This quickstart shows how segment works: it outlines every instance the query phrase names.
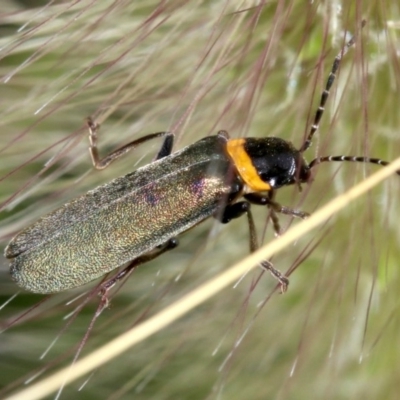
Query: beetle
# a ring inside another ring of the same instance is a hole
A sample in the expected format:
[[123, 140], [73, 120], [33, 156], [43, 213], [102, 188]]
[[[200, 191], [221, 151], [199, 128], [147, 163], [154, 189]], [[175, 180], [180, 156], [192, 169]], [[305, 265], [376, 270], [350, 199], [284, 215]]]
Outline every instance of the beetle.
[[[162, 137], [164, 141], [155, 161], [86, 193], [41, 218], [15, 236], [5, 250], [5, 256], [11, 260], [11, 276], [19, 286], [36, 293], [53, 293], [81, 286], [123, 265], [130, 264], [112, 279], [104, 284], [108, 288], [134, 268], [177, 246], [177, 236], [212, 216], [225, 223], [246, 214], [250, 233], [250, 250], [255, 251], [258, 246], [251, 209], [251, 204], [268, 206], [275, 233], [279, 234], [278, 212], [304, 219], [310, 214], [282, 206], [274, 200], [277, 188], [294, 184], [299, 185], [309, 182], [312, 168], [323, 162], [344, 161], [387, 165], [388, 162], [376, 158], [344, 156], [317, 157], [308, 164], [302, 155], [311, 145], [314, 134], [318, 129], [327, 99], [342, 58], [355, 42], [354, 36], [345, 45], [335, 59], [309, 133], [300, 148], [296, 149], [290, 142], [276, 137], [231, 139], [226, 131], [220, 131], [217, 135], [206, 137], [177, 152], [172, 153], [174, 135], [169, 132], [159, 132], [145, 136], [127, 144], [101, 159], [97, 147], [98, 125], [90, 119], [88, 121], [91, 159], [95, 168], [103, 169], [123, 155], [147, 141]], [[263, 261], [260, 265], [271, 272], [279, 281], [282, 292], [287, 289], [288, 279], [272, 266], [271, 262]]]

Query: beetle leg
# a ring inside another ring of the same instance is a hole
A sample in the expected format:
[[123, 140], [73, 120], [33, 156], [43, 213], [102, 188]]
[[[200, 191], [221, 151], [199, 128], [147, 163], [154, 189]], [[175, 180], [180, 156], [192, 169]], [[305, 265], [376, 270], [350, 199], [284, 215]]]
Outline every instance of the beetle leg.
[[[280, 285], [281, 291], [283, 293], [285, 293], [289, 284], [289, 279], [278, 270], [274, 268], [272, 263], [268, 260], [264, 260], [259, 264], [262, 268], [269, 271], [278, 281]], [[252, 252], [256, 251], [259, 247], [254, 220], [250, 208], [250, 203], [247, 213], [247, 217], [249, 229], [250, 237], [250, 251]]]
[[290, 208], [283, 206], [278, 203], [274, 201], [270, 201], [270, 207], [275, 211], [282, 214], [289, 215], [303, 219], [305, 219], [309, 217], [311, 215], [307, 212], [303, 212], [303, 211]]
[[131, 142], [115, 150], [104, 158], [100, 159], [99, 153], [97, 145], [98, 133], [100, 126], [89, 117], [87, 120], [87, 124], [89, 131], [89, 139], [90, 145], [89, 150], [94, 167], [99, 170], [105, 169], [108, 166], [115, 160], [147, 141], [160, 137], [165, 137], [163, 144], [156, 158], [157, 160], [171, 154], [173, 145], [174, 135], [170, 132], [159, 132], [147, 135]]
[[275, 232], [275, 236], [278, 237], [280, 236], [281, 229], [278, 216], [274, 209], [270, 209], [270, 218], [272, 222], [274, 231]]
[[[248, 222], [250, 239], [249, 242], [250, 248], [250, 252], [254, 252], [259, 248], [257, 236], [253, 217], [251, 211], [251, 204], [247, 201], [241, 201], [227, 206], [224, 211], [221, 218], [221, 223], [228, 223], [233, 219], [237, 218], [246, 213]], [[260, 263], [260, 265], [262, 268], [269, 271], [279, 282], [281, 289], [282, 293], [286, 292], [289, 282], [288, 278], [279, 271], [273, 267], [273, 264], [269, 261], [265, 260]]]
[[245, 198], [252, 204], [268, 206], [270, 210], [269, 218], [270, 218], [273, 224], [273, 228], [276, 236], [280, 236], [280, 232], [281, 230], [278, 216], [275, 209], [271, 206], [271, 202], [274, 195], [274, 191], [270, 191], [267, 196], [256, 193], [252, 193], [244, 195]]
[[229, 133], [225, 130], [221, 130], [219, 131], [218, 131], [217, 135], [220, 136], [224, 137], [225, 139], [229, 139]]
[[171, 238], [169, 241], [162, 245], [150, 252], [135, 259], [128, 264], [124, 269], [120, 271], [113, 277], [108, 280], [103, 284], [102, 283], [101, 294], [102, 298], [106, 298], [108, 290], [112, 288], [117, 282], [125, 277], [132, 271], [137, 267], [142, 264], [146, 263], [156, 258], [162, 254], [168, 251], [173, 249], [178, 246], [178, 240], [175, 238]]
[[309, 217], [309, 213], [283, 206], [273, 200], [275, 192], [271, 190], [268, 195], [264, 195], [257, 193], [250, 193], [243, 196], [251, 203], [259, 205], [265, 205], [269, 207], [271, 211], [270, 216], [273, 223], [275, 233], [278, 237], [280, 234], [280, 227], [278, 218], [277, 213], [281, 213], [287, 215], [304, 219]]
[[220, 221], [225, 224], [230, 222], [233, 218], [234, 219], [238, 218], [244, 214], [249, 212], [250, 208], [250, 203], [246, 201], [242, 201], [226, 206], [220, 218]]

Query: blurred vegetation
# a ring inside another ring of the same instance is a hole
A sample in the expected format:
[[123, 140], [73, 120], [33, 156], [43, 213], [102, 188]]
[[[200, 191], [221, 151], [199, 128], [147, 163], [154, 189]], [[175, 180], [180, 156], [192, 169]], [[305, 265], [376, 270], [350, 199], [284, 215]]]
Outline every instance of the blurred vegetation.
[[[368, 21], [355, 46], [344, 59], [318, 135], [307, 156], [334, 154], [369, 155], [391, 160], [400, 155], [399, 114], [400, 67], [398, 37], [400, 18], [398, 7], [389, 0], [363, 2], [231, 1], [6, 1], [2, 2], [0, 17], [0, 121], [2, 134], [0, 172], [0, 238], [3, 249], [14, 234], [50, 210], [94, 187], [150, 161], [157, 151], [158, 142], [128, 156], [101, 173], [94, 171], [90, 162], [85, 118], [90, 115], [102, 124], [99, 141], [102, 154], [134, 138], [154, 131], [171, 130], [177, 134], [176, 149], [225, 128], [233, 136], [281, 136], [299, 147], [308, 128], [335, 55], [341, 50], [345, 32], [358, 32], [363, 17]], [[399, 177], [394, 177], [274, 258], [274, 265], [284, 272], [293, 270], [288, 294], [278, 295], [274, 279], [258, 270], [248, 274], [235, 288], [228, 288], [199, 308], [90, 375], [64, 388], [61, 398], [98, 399], [242, 398], [257, 399], [330, 398], [397, 399], [400, 362], [395, 349], [400, 325], [397, 291], [400, 281]], [[248, 231], [243, 218], [223, 227], [211, 220], [182, 236], [180, 247], [136, 271], [112, 297], [111, 304], [97, 320], [82, 351], [81, 357], [189, 292], [248, 253]], [[0, 345], [0, 397], [24, 387], [24, 382], [39, 372], [43, 375], [70, 364], [100, 301], [96, 296], [73, 318], [65, 319], [88, 296], [66, 303], [90, 287], [85, 288], [55, 295], [38, 305], [44, 297], [22, 292], [0, 311], [1, 336]], [[277, 197], [280, 203], [312, 212], [374, 171], [371, 166], [327, 164], [319, 167], [314, 181], [299, 193], [296, 187], [282, 189]], [[0, 297], [3, 304], [19, 291], [8, 275], [8, 260], [0, 259]], [[264, 209], [255, 206], [258, 229], [265, 242], [274, 237]], [[281, 216], [282, 228], [299, 222]], [[39, 358], [57, 337], [55, 344], [43, 359]]]

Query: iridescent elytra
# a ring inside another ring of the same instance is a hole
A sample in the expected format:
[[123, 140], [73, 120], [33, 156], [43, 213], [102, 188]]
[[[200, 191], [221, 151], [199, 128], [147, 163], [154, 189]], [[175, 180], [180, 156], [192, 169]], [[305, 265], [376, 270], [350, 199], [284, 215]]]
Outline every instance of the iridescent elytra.
[[[11, 260], [11, 276], [21, 287], [36, 293], [54, 293], [81, 286], [129, 263], [117, 276], [104, 284], [109, 287], [133, 268], [156, 257], [177, 245], [177, 236], [212, 216], [225, 223], [246, 213], [250, 234], [250, 250], [254, 251], [258, 246], [250, 204], [268, 206], [275, 231], [279, 235], [278, 212], [306, 219], [307, 213], [282, 206], [274, 200], [276, 190], [283, 186], [308, 182], [313, 167], [321, 162], [340, 161], [360, 162], [387, 165], [385, 161], [373, 158], [348, 156], [334, 156], [318, 157], [308, 164], [302, 155], [311, 145], [312, 139], [319, 126], [326, 102], [342, 58], [355, 41], [354, 36], [336, 56], [309, 133], [298, 150], [289, 142], [276, 137], [230, 139], [227, 131], [220, 131], [217, 135], [206, 137], [173, 154], [173, 133], [161, 132], [145, 136], [122, 147], [100, 160], [97, 149], [97, 125], [89, 119], [90, 153], [95, 167], [102, 170], [113, 161], [146, 141], [162, 137], [164, 141], [155, 161], [135, 171], [96, 188], [51, 212], [17, 234], [5, 249], [5, 256]], [[264, 261], [260, 265], [271, 272], [279, 281], [282, 292], [287, 289], [288, 279], [274, 268], [270, 262]]]

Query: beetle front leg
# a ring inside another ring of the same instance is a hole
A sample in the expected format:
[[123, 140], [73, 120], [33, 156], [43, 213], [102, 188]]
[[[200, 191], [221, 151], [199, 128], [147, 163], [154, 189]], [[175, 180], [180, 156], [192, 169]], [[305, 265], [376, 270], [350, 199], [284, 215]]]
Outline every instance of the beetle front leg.
[[264, 195], [257, 193], [252, 193], [244, 195], [244, 196], [250, 203], [258, 205], [265, 205], [269, 207], [271, 212], [270, 217], [273, 223], [274, 230], [276, 235], [279, 236], [280, 234], [280, 227], [278, 218], [277, 213], [288, 215], [299, 218], [306, 219], [311, 215], [309, 213], [283, 206], [273, 200], [275, 192], [271, 190], [268, 195]]

